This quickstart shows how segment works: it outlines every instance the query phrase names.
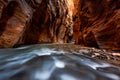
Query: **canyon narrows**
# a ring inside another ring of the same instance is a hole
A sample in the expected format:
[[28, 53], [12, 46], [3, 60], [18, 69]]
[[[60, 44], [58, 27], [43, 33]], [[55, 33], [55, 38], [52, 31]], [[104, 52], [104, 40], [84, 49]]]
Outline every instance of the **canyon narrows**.
[[[93, 47], [100, 48], [116, 50], [120, 50], [120, 31], [120, 4], [120, 0], [94, 0], [96, 1], [88, 0], [4, 0], [0, 1], [0, 16], [1, 14], [0, 23], [0, 46], [1, 48], [17, 46], [18, 45], [32, 44], [43, 43], [67, 43], [75, 41], [76, 44]], [[74, 41], [73, 39], [74, 36]]]
[[0, 0], [0, 80], [120, 80], [120, 0]]
[[1, 1], [0, 2], [0, 11], [1, 15], [0, 26], [1, 24], [0, 31], [0, 47], [12, 47], [16, 45], [24, 44], [28, 44], [45, 43], [56, 43], [56, 42], [60, 43], [64, 43], [71, 42], [71, 41], [73, 38], [73, 30], [72, 32], [73, 23], [72, 18], [74, 5], [73, 0], [34, 0], [3, 0]]

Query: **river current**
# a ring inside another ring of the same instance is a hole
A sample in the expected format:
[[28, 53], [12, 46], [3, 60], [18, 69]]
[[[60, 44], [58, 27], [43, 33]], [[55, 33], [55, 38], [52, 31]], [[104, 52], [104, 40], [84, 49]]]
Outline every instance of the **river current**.
[[53, 48], [51, 48], [46, 45], [30, 45], [32, 46], [27, 46], [15, 48], [3, 49], [0, 50], [0, 80], [120, 80], [120, 67], [110, 64], [106, 62], [101, 61], [94, 58], [92, 58], [81, 53], [80, 51], [72, 50], [72, 48], [69, 50]]

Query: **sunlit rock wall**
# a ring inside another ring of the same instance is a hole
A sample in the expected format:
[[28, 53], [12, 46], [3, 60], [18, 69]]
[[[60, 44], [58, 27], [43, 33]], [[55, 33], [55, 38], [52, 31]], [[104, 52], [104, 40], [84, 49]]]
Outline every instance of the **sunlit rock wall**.
[[[38, 8], [36, 8], [34, 13], [33, 14], [32, 20], [31, 23], [27, 29], [26, 32], [27, 33], [24, 38], [24, 42], [29, 44], [32, 43], [49, 43], [53, 42], [56, 43], [56, 42], [60, 43], [64, 43], [69, 42], [72, 35], [72, 14], [69, 10], [69, 6], [70, 6], [72, 5], [67, 3], [69, 2], [66, 0], [41, 0], [41, 1], [38, 6]], [[34, 8], [33, 5], [32, 8]], [[34, 6], [36, 6], [35, 4]]]
[[80, 0], [78, 11], [76, 13], [73, 18], [74, 22], [74, 27], [73, 27], [75, 42], [76, 44], [80, 44], [82, 45], [95, 47], [108, 49], [119, 50], [120, 50], [120, 0]]
[[66, 43], [71, 41], [72, 37], [72, 24], [73, 26], [72, 19], [72, 14], [73, 6], [72, 0], [0, 0], [0, 47], [12, 47], [17, 45], [26, 44], [45, 43]]

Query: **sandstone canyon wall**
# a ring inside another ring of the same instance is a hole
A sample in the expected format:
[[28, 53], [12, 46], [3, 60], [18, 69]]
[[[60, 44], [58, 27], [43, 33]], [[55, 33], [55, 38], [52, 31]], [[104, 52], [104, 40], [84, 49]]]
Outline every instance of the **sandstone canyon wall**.
[[74, 43], [82, 45], [95, 47], [100, 48], [116, 50], [120, 50], [120, 0], [80, 0], [78, 10], [76, 13], [73, 18], [74, 20], [74, 25], [73, 29], [75, 41], [77, 41]]
[[116, 50], [120, 50], [120, 0], [0, 0], [0, 48], [11, 47], [18, 45], [42, 43], [65, 43], [70, 42], [73, 36], [74, 36], [75, 42], [77, 44], [93, 47], [109, 49]]
[[27, 24], [28, 21], [28, 24], [32, 14], [32, 12], [27, 3], [26, 3], [22, 0], [1, 0], [0, 3], [0, 47], [11, 47], [15, 45], [22, 36], [24, 32], [26, 24]]
[[[71, 10], [73, 5], [73, 4], [72, 0], [0, 0], [0, 47], [12, 47], [20, 44], [26, 44], [45, 43], [57, 43], [55, 42], [62, 43], [66, 43], [72, 40], [72, 27], [73, 23], [72, 22], [72, 14]], [[69, 8], [70, 6], [71, 8]]]

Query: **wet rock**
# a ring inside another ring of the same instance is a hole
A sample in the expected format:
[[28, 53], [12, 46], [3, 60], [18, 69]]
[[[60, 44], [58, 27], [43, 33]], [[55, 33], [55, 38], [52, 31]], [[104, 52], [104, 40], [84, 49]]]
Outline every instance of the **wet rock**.
[[[38, 45], [25, 46], [17, 48], [13, 48], [5, 49], [0, 50], [0, 80], [81, 80], [120, 80], [120, 65], [116, 66], [107, 62], [96, 59], [86, 55], [89, 54], [90, 51], [98, 53], [97, 52], [97, 51], [100, 52], [101, 50], [93, 48], [81, 47], [79, 45], [65, 44], [36, 44]], [[81, 53], [84, 52], [84, 54]], [[85, 50], [87, 51], [82, 51]], [[79, 46], [79, 50], [78, 48]], [[72, 52], [71, 50], [72, 48]]]
[[76, 44], [80, 44], [82, 45], [95, 47], [100, 48], [110, 49], [115, 50], [120, 50], [120, 0], [89, 0], [80, 0], [80, 2], [78, 10], [74, 16], [73, 21], [74, 19], [74, 25], [73, 29], [74, 33], [74, 37], [76, 42]]

